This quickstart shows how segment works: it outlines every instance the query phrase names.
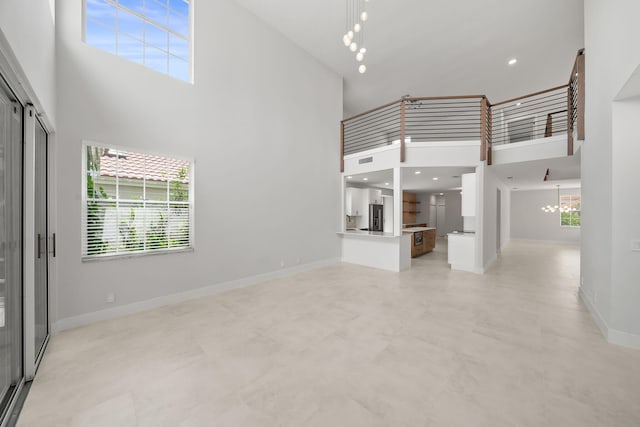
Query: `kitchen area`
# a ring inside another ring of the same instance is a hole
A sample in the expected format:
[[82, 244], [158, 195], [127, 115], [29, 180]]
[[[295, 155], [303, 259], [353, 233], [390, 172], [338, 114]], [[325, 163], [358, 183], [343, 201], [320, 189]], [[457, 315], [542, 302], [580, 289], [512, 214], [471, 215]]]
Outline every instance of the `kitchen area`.
[[419, 262], [423, 258], [428, 259], [436, 249], [447, 252], [447, 261], [452, 269], [473, 271], [475, 263], [475, 217], [476, 191], [475, 168], [469, 167], [450, 168], [401, 168], [344, 176], [344, 231], [337, 233], [343, 237], [343, 261], [400, 272], [411, 267], [412, 262]]

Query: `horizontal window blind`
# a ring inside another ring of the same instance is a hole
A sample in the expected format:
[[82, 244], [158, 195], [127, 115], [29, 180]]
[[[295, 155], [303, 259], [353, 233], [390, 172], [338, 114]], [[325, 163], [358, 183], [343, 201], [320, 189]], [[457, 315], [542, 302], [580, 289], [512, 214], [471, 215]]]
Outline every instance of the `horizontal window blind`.
[[193, 163], [189, 161], [154, 155], [119, 150], [103, 146], [85, 145], [83, 213], [83, 241], [82, 258], [95, 258], [140, 253], [153, 253], [178, 250], [192, 247], [193, 213], [192, 187]]

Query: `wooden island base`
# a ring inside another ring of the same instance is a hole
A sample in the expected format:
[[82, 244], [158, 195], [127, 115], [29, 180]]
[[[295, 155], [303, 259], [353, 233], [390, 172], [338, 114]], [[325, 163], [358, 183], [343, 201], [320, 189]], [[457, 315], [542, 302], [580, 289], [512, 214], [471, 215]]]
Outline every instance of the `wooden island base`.
[[414, 258], [433, 251], [435, 247], [436, 239], [436, 229], [427, 227], [412, 227], [403, 229], [403, 233], [411, 233], [411, 256]]

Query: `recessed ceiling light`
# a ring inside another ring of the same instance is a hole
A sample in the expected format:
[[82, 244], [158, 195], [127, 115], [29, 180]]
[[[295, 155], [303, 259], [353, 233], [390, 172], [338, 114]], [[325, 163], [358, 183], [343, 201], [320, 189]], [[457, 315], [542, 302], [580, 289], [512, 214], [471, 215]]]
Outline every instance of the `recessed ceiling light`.
[[512, 66], [513, 65], [514, 65], [518, 62], [516, 58], [512, 58], [514, 59], [510, 59], [508, 62], [508, 64]]
[[521, 102], [519, 102], [514, 105], [518, 106], [521, 106]]
[[347, 176], [347, 179], [351, 179], [354, 177], [351, 176]]
[[390, 183], [386, 182], [385, 184], [386, 186], [390, 185]]
[[445, 193], [440, 193], [441, 196], [445, 195], [443, 194]]
[[364, 181], [368, 181], [368, 178], [364, 177], [366, 178], [363, 178]]
[[416, 176], [417, 175], [421, 174], [421, 171], [415, 171]]
[[431, 178], [435, 181], [436, 181], [440, 178], [436, 177]]

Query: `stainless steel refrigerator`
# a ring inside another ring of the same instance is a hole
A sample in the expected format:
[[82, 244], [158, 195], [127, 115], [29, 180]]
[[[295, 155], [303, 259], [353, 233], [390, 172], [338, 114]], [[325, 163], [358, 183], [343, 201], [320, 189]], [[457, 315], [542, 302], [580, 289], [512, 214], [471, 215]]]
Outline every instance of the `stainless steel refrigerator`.
[[383, 204], [369, 204], [369, 231], [377, 231], [382, 232], [384, 227], [383, 216]]

